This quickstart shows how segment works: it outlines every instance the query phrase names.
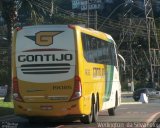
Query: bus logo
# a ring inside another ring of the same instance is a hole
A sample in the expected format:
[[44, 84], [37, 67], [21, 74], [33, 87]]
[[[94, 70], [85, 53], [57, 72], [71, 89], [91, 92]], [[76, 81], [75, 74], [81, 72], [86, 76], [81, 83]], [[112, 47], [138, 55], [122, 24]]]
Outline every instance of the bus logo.
[[28, 38], [34, 41], [35, 41], [36, 44], [40, 46], [48, 46], [52, 44], [53, 44], [53, 37], [54, 37], [59, 34], [63, 32], [64, 31], [41, 31], [37, 33], [36, 32], [35, 36], [25, 36]]

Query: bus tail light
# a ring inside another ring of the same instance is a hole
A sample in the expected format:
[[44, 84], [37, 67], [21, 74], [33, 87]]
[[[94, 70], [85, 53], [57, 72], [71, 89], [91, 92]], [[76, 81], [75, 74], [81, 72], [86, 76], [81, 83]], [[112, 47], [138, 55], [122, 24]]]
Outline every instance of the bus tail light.
[[18, 85], [18, 81], [17, 77], [14, 77], [13, 80], [13, 96], [14, 100], [18, 101], [23, 102], [23, 100], [20, 94]]
[[75, 25], [70, 24], [69, 23], [68, 28], [73, 29], [75, 29]]
[[70, 100], [74, 100], [80, 98], [82, 95], [82, 89], [81, 80], [79, 76], [75, 76], [75, 81], [74, 90], [72, 95], [70, 99]]
[[17, 27], [16, 30], [18, 31], [22, 30], [22, 27]]

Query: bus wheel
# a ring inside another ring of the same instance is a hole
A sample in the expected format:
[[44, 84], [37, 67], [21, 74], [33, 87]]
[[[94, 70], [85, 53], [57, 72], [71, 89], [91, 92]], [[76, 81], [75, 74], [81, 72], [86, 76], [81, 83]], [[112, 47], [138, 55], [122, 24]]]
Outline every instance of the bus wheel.
[[118, 98], [116, 93], [115, 103], [115, 107], [108, 109], [109, 116], [114, 116], [115, 114], [115, 110], [118, 104]]
[[85, 116], [80, 118], [80, 121], [85, 124], [89, 124], [92, 123], [93, 117], [93, 103], [91, 106], [91, 113], [89, 115], [85, 115]]
[[115, 114], [115, 108], [111, 108], [107, 110], [109, 111], [108, 112], [109, 116], [114, 116]]
[[93, 114], [93, 121], [91, 122], [97, 122], [98, 118], [98, 105], [97, 101], [94, 105]]

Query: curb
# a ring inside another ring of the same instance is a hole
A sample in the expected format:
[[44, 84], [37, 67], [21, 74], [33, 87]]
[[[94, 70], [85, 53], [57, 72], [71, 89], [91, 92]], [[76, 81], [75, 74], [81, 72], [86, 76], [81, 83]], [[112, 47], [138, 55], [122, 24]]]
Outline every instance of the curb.
[[129, 94], [133, 94], [133, 92], [121, 92], [122, 95]]
[[123, 103], [119, 104], [121, 105], [126, 104], [130, 105], [128, 104], [142, 104], [142, 102], [125, 102]]
[[160, 120], [160, 112], [158, 112], [156, 113], [149, 118], [146, 122], [149, 123], [155, 123], [159, 118]]

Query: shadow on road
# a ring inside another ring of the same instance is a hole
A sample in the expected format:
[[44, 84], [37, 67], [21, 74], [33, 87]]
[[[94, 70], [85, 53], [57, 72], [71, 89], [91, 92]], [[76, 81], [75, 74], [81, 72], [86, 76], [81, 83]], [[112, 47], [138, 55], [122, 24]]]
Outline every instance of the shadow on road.
[[82, 123], [74, 120], [68, 120], [64, 119], [66, 120], [59, 120], [49, 121], [41, 120], [34, 122], [31, 123], [27, 122], [21, 123], [23, 122], [18, 123], [18, 128], [47, 128], [52, 127], [50, 128], [57, 127], [63, 127], [64, 126], [70, 128], [72, 126], [77, 125], [75, 126], [80, 125], [82, 125]]
[[7, 115], [11, 115], [15, 113], [14, 112], [13, 108], [1, 107], [0, 108], [0, 117], [3, 116]]

